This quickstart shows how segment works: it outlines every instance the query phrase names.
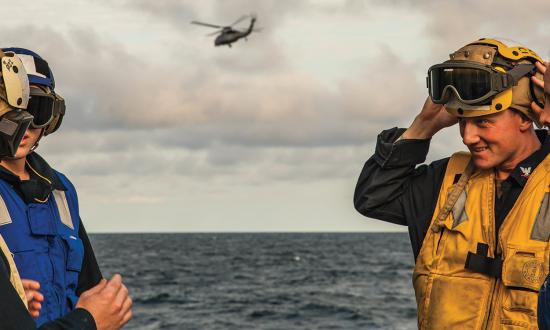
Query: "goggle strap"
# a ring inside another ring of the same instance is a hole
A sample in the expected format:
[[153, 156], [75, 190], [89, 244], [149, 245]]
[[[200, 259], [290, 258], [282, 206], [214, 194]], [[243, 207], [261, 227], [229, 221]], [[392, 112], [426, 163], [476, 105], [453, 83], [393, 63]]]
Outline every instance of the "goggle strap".
[[507, 75], [511, 76], [512, 80], [512, 84], [510, 87], [517, 85], [520, 79], [525, 76], [529, 74], [533, 74], [536, 67], [532, 64], [519, 64], [507, 72]]

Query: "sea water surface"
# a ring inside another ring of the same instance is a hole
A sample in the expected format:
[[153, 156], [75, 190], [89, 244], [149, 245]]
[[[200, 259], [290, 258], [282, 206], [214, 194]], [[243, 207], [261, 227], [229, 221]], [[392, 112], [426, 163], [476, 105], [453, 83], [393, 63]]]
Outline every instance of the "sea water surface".
[[125, 329], [341, 329], [416, 329], [416, 309], [411, 278], [414, 261], [407, 233], [331, 233], [209, 234], [91, 234], [91, 240], [104, 275], [109, 277], [117, 272], [122, 274], [134, 300], [134, 318]]

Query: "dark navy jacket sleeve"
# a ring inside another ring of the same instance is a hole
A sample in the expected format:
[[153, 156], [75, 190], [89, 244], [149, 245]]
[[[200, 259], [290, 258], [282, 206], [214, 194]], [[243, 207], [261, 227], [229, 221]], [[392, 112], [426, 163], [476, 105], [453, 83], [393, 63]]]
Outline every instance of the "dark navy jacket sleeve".
[[84, 249], [84, 255], [82, 267], [78, 280], [78, 286], [75, 293], [79, 296], [85, 291], [93, 287], [98, 284], [103, 277], [101, 272], [88, 236], [81, 220], [80, 220], [79, 232], [79, 236], [83, 243]]
[[[31, 317], [16, 291], [9, 280], [9, 267], [5, 256], [0, 250], [0, 330], [20, 330], [37, 329], [35, 322]], [[96, 330], [95, 322], [91, 314], [87, 311], [83, 309], [75, 309], [63, 317], [42, 325], [39, 329], [44, 330], [66, 330], [71, 329]]]
[[415, 258], [418, 254], [431, 219], [433, 213], [448, 161], [448, 158], [436, 161], [428, 165], [417, 165], [424, 162], [428, 153], [430, 140], [421, 140], [409, 139], [396, 141], [403, 133], [405, 129], [392, 128], [379, 134], [375, 152], [365, 164], [357, 183], [354, 196], [354, 204], [356, 209], [365, 216], [397, 224], [408, 226], [410, 237]]

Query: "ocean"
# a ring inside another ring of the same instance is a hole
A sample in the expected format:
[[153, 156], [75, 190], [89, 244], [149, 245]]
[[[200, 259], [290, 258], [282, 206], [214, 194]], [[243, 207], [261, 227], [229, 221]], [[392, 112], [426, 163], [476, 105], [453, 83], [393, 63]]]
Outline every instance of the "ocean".
[[125, 329], [270, 329], [416, 329], [416, 308], [411, 279], [414, 261], [407, 233], [314, 233], [208, 234], [91, 234], [91, 240], [104, 276], [121, 273], [134, 301], [134, 316]]

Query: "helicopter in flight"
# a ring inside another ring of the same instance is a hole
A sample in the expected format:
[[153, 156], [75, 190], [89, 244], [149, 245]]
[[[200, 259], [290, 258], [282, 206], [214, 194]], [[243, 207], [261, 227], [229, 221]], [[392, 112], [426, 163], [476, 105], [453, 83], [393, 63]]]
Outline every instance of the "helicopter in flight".
[[[254, 27], [256, 20], [256, 15], [244, 15], [232, 24], [228, 26], [223, 26], [200, 22], [196, 21], [192, 21], [191, 24], [194, 24], [209, 27], [220, 29], [212, 33], [208, 34], [208, 36], [220, 34], [216, 37], [214, 42], [215, 46], [228, 45], [226, 46], [232, 47], [231, 44], [237, 41], [243, 37], [247, 41], [247, 36], [254, 32], [259, 32], [261, 29], [255, 29]], [[241, 30], [235, 29], [232, 27], [241, 22], [247, 18], [250, 18], [250, 22], [249, 27], [245, 30]]]

